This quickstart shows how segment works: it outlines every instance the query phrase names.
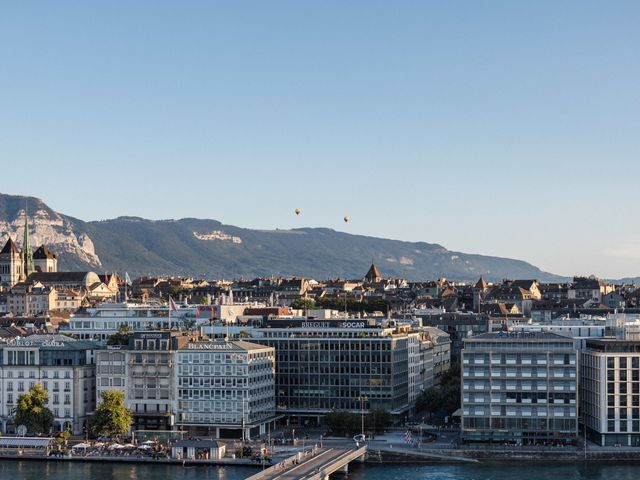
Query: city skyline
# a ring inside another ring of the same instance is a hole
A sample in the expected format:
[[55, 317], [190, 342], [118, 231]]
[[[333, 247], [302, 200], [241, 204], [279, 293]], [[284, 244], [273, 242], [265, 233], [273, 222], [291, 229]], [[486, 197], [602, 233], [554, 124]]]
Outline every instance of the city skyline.
[[330, 227], [350, 233], [441, 244], [450, 250], [521, 259], [557, 275], [595, 274], [608, 278], [638, 276], [640, 270], [640, 232], [628, 211], [634, 206], [639, 145], [637, 138], [640, 66], [632, 47], [640, 41], [637, 25], [640, 7], [636, 2], [515, 5], [510, 3], [433, 5], [419, 2], [294, 3], [228, 5], [152, 3], [93, 5], [42, 2], [5, 6], [0, 21], [0, 48], [6, 73], [0, 78], [2, 165], [0, 192], [38, 196], [57, 211], [89, 221], [128, 215], [154, 219], [200, 217], [248, 228]]

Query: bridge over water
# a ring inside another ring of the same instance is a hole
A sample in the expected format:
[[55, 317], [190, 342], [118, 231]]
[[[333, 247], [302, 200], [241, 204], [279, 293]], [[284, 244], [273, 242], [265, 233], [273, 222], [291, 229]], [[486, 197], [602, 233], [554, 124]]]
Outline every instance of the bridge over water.
[[318, 449], [315, 454], [308, 454], [300, 458], [296, 457], [292, 457], [250, 477], [246, 480], [327, 480], [331, 474], [340, 471], [346, 473], [350, 462], [358, 460], [363, 461], [367, 450], [367, 446], [363, 446], [349, 449], [345, 448], [328, 448]]

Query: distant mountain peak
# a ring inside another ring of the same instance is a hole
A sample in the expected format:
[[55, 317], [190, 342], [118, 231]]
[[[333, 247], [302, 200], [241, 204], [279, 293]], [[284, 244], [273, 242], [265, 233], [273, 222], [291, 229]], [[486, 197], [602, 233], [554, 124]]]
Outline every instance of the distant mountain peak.
[[481, 276], [489, 281], [505, 278], [535, 278], [539, 280], [557, 280], [562, 278], [542, 271], [530, 264], [519, 260], [453, 252], [440, 245], [423, 242], [407, 242], [354, 234], [323, 227], [308, 227], [292, 229], [257, 230], [225, 225], [216, 220], [185, 218], [177, 220], [149, 220], [135, 216], [121, 216], [114, 219], [86, 222], [55, 212], [41, 200], [33, 197], [0, 194], [0, 240], [6, 240], [8, 234], [15, 240], [22, 238], [24, 206], [26, 200], [32, 224], [31, 236], [34, 246], [45, 244], [57, 255], [60, 269], [87, 269], [128, 272], [132, 274], [175, 275], [189, 275], [213, 278], [244, 278], [275, 275], [300, 276], [319, 278], [362, 278], [369, 268], [373, 259], [381, 275], [419, 280], [441, 278], [475, 281]]

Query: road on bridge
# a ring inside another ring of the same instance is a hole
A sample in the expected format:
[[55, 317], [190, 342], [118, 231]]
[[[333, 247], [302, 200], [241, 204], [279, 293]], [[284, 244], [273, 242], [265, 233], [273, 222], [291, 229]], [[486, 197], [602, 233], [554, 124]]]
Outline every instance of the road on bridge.
[[324, 467], [338, 461], [342, 458], [351, 454], [353, 450], [327, 448], [318, 450], [315, 456], [309, 454], [301, 459], [299, 464], [292, 464], [290, 459], [282, 469], [281, 464], [277, 464], [273, 467], [263, 472], [252, 477], [251, 480], [296, 480], [317, 478]]

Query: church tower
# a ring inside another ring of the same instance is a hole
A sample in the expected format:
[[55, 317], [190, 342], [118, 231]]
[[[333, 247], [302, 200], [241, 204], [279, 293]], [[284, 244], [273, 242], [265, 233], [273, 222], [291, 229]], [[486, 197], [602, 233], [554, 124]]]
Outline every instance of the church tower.
[[34, 267], [36, 272], [57, 272], [57, 260], [56, 255], [52, 253], [46, 245], [41, 245], [33, 254]]
[[23, 262], [22, 253], [18, 248], [15, 242], [10, 237], [0, 252], [0, 290], [12, 288], [15, 284], [19, 282], [23, 271]]
[[381, 281], [382, 280], [382, 276], [380, 272], [373, 262], [373, 258], [371, 266], [366, 274], [364, 278], [364, 281], [370, 283], [376, 283]]
[[25, 204], [25, 222], [23, 243], [23, 247], [24, 267], [23, 266], [25, 280], [29, 275], [35, 271], [33, 257], [33, 252], [31, 248], [29, 237], [29, 228], [27, 208]]

